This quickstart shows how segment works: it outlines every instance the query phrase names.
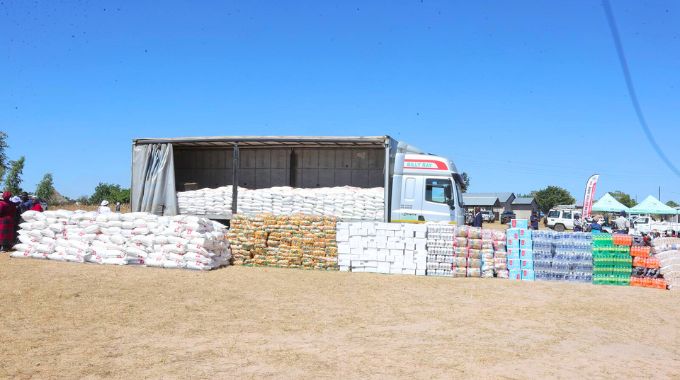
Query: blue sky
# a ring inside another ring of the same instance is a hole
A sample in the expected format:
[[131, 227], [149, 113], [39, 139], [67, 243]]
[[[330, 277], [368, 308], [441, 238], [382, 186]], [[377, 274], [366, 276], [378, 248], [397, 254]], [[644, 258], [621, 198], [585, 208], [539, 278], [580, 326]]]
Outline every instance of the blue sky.
[[[471, 176], [471, 191], [511, 191], [522, 193], [552, 184], [565, 187], [580, 200], [589, 174], [601, 173], [598, 197], [608, 190], [622, 189], [641, 199], [662, 187], [662, 200], [680, 199], [680, 179], [664, 166], [645, 139], [630, 102], [600, 1], [344, 1], [248, 2], [142, 1], [0, 1], [0, 129], [10, 134], [10, 157], [27, 156], [23, 186], [31, 191], [45, 172], [53, 172], [57, 189], [70, 197], [91, 193], [98, 181], [129, 185], [132, 138], [213, 135], [390, 135], [431, 152], [447, 156]], [[649, 124], [664, 151], [675, 164], [680, 166], [680, 150], [676, 149], [680, 126], [680, 1], [617, 1], [612, 4], [638, 94]]]

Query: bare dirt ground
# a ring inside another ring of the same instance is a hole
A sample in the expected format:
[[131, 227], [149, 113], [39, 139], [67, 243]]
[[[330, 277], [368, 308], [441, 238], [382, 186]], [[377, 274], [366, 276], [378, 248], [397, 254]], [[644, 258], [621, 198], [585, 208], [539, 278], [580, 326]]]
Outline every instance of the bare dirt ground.
[[400, 378], [450, 378], [471, 377], [494, 378], [584, 377], [593, 378], [648, 377], [667, 378], [680, 376], [680, 294], [652, 289], [555, 283], [533, 283], [488, 279], [457, 279], [236, 267], [207, 272], [65, 263], [11, 258], [0, 256], [0, 378]]

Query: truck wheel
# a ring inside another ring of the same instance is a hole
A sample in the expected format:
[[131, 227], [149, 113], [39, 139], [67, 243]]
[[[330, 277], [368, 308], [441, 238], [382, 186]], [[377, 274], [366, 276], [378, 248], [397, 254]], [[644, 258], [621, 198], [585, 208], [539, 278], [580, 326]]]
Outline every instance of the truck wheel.
[[554, 230], [560, 232], [566, 231], [565, 230], [565, 226], [562, 224], [557, 224], [554, 226]]

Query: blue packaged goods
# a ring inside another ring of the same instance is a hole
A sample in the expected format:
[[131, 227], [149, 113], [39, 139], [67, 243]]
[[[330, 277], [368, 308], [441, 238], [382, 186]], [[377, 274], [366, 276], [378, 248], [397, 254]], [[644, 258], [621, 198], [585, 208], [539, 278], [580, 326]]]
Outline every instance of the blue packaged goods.
[[511, 227], [514, 228], [519, 228], [528, 229], [528, 220], [526, 219], [512, 219], [511, 222]]
[[508, 274], [508, 278], [512, 280], [521, 280], [521, 270], [517, 269], [509, 269]]
[[520, 249], [520, 254], [519, 252], [520, 259], [525, 260], [534, 260], [533, 250], [531, 249]]
[[534, 269], [534, 261], [532, 260], [520, 260], [520, 268], [523, 270], [527, 269], [532, 270]]

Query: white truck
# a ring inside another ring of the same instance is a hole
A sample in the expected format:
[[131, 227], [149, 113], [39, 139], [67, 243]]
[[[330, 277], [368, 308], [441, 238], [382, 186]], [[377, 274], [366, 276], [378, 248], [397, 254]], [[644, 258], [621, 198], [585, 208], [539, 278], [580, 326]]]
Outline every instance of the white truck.
[[648, 216], [641, 216], [633, 219], [631, 233], [638, 235], [642, 233], [648, 233], [654, 231], [662, 233], [669, 230], [677, 232], [680, 232], [680, 223], [656, 221]]
[[212, 137], [133, 139], [131, 202], [133, 211], [144, 211], [158, 214], [173, 215], [178, 213], [176, 192], [198, 188], [212, 188], [237, 184], [233, 188], [231, 214], [208, 216], [214, 219], [229, 219], [238, 212], [238, 188], [259, 189], [281, 186], [305, 188], [352, 186], [363, 188], [384, 188], [384, 221], [445, 221], [464, 225], [464, 210], [461, 187], [462, 179], [455, 165], [447, 158], [426, 153], [388, 136], [332, 137], [286, 136], [219, 136]]

